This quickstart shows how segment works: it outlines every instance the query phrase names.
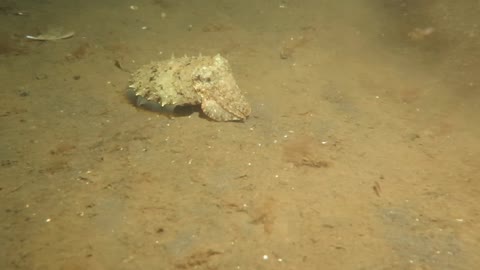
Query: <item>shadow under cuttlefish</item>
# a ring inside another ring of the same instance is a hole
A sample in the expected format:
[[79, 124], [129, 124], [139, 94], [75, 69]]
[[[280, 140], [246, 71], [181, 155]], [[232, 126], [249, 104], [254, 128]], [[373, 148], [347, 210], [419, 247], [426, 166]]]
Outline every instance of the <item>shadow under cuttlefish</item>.
[[163, 106], [157, 102], [148, 100], [141, 96], [137, 96], [134, 90], [129, 87], [126, 91], [126, 97], [129, 103], [137, 108], [157, 113], [165, 116], [170, 118], [175, 117], [186, 117], [190, 116], [195, 113], [198, 113], [200, 118], [211, 120], [202, 111], [200, 105], [167, 105], [169, 104]]

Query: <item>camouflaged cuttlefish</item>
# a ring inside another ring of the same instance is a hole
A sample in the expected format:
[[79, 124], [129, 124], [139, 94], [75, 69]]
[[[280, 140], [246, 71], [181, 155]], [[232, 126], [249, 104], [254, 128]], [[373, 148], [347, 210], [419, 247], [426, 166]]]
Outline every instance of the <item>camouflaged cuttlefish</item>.
[[163, 106], [168, 105], [200, 105], [203, 112], [210, 118], [216, 121], [235, 121], [247, 119], [251, 112], [251, 108], [235, 81], [228, 61], [220, 55], [212, 57], [207, 56], [172, 58], [173, 59], [157, 62], [153, 62], [142, 67], [133, 74], [130, 83], [130, 87], [135, 93], [135, 95], [140, 96], [149, 101], [157, 102]]

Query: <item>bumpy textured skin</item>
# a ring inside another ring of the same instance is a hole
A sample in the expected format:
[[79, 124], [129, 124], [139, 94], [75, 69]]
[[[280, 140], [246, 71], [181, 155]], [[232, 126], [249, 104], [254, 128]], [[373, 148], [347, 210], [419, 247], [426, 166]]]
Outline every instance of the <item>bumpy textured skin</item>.
[[219, 55], [212, 57], [205, 56], [174, 58], [170, 60], [152, 63], [144, 66], [134, 73], [131, 78], [130, 87], [135, 91], [136, 95], [161, 104], [162, 106], [167, 105], [196, 105], [201, 104], [202, 111], [210, 118], [217, 121], [227, 121], [244, 120], [251, 114], [251, 108], [236, 83], [227, 60]]
[[192, 89], [191, 75], [195, 68], [192, 64], [192, 58], [183, 57], [159, 62], [153, 62], [144, 66], [132, 74], [130, 86], [135, 92], [137, 96], [140, 96], [150, 101], [159, 102], [162, 106], [167, 105], [196, 105], [200, 104], [200, 97]]

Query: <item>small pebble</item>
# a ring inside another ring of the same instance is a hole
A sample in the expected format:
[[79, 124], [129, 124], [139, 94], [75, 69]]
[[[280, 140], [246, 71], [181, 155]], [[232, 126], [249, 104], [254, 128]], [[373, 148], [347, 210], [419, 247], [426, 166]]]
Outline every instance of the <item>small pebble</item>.
[[38, 73], [40, 74], [36, 74], [35, 79], [38, 80], [43, 80], [48, 78], [48, 75], [43, 73]]
[[18, 96], [25, 97], [29, 96], [29, 92], [27, 90], [21, 89], [23, 90], [20, 90], [18, 94], [20, 95]]

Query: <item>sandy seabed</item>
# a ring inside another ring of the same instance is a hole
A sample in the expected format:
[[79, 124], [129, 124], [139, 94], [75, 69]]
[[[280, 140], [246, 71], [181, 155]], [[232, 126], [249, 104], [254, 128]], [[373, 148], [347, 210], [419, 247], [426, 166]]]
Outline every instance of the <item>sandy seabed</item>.
[[[476, 269], [480, 263], [480, 97], [478, 72], [480, 68], [478, 1], [315, 1], [151, 0], [127, 1], [5, 1], [0, 2], [0, 269], [397, 269], [428, 270]], [[201, 55], [221, 54], [229, 60], [237, 82], [252, 106], [252, 115], [242, 123], [221, 123], [210, 121], [194, 108], [168, 114], [135, 107], [125, 94], [131, 72], [144, 64], [183, 55]], [[55, 27], [76, 32], [72, 38], [46, 42], [27, 40], [25, 35], [38, 35]]]

